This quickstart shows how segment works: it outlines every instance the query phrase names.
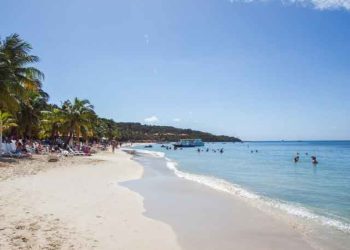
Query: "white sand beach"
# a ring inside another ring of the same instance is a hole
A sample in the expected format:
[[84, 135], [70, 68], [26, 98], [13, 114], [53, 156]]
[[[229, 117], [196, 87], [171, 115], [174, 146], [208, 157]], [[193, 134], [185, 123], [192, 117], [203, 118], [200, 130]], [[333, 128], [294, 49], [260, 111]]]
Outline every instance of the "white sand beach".
[[[0, 182], [0, 249], [175, 249], [317, 249], [316, 245], [310, 243], [291, 225], [278, 220], [241, 201], [214, 190], [209, 189], [199, 184], [186, 181], [176, 177], [167, 177], [147, 171], [126, 153], [119, 151], [115, 153], [100, 153], [90, 157], [80, 157], [66, 158], [57, 163], [23, 162], [22, 168], [33, 169], [33, 164], [42, 166], [34, 171], [12, 171], [12, 177], [3, 178]], [[2, 166], [0, 173], [9, 175]]]
[[88, 159], [78, 157], [66, 162], [67, 166], [61, 166], [37, 173], [4, 180], [0, 182], [0, 249], [153, 249], [179, 249], [175, 234], [170, 227], [164, 223], [144, 217], [143, 198], [138, 194], [118, 185], [117, 182], [140, 178], [143, 171], [141, 166], [130, 159], [129, 155], [118, 151], [115, 155], [108, 153], [101, 153]]

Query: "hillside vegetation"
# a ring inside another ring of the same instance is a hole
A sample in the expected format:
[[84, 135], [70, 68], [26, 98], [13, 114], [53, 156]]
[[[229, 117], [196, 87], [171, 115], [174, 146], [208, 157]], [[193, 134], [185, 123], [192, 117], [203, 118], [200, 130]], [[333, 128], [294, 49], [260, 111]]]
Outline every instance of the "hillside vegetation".
[[121, 122], [123, 123], [115, 123], [119, 130], [119, 136], [122, 141], [129, 141], [127, 140], [136, 141], [176, 141], [180, 139], [192, 139], [199, 138], [207, 142], [238, 142], [242, 141], [239, 138], [221, 135], [213, 135], [213, 134], [190, 129], [182, 129], [169, 126], [143, 125], [138, 123]]

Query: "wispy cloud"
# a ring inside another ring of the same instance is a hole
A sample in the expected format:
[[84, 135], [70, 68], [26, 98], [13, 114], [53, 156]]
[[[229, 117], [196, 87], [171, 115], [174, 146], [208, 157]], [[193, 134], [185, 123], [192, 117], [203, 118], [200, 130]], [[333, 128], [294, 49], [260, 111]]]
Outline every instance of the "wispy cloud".
[[[323, 10], [342, 9], [349, 10], [350, 12], [350, 0], [277, 0], [282, 2], [282, 4], [287, 4], [285, 5], [291, 4], [295, 4], [307, 7], [312, 7], [316, 9]], [[243, 2], [247, 3], [256, 2], [261, 1], [259, 2], [274, 1], [272, 0], [229, 0], [230, 3], [239, 2]]]
[[182, 120], [179, 118], [174, 118], [173, 121], [176, 122], [180, 122]]
[[159, 122], [159, 120], [157, 116], [153, 115], [153, 116], [148, 117], [144, 119], [144, 122], [148, 124], [154, 124], [158, 122]]

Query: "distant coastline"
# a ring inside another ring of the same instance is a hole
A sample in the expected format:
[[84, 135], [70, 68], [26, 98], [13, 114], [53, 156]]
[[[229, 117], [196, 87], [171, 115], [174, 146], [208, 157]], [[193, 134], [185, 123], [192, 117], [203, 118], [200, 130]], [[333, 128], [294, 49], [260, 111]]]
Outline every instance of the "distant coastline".
[[206, 142], [242, 142], [242, 140], [236, 137], [223, 135], [216, 135], [209, 133], [196, 130], [188, 129], [182, 129], [169, 126], [149, 125], [145, 125], [140, 123], [128, 122], [114, 122], [120, 133], [120, 141], [133, 141], [138, 142], [143, 141], [156, 142], [177, 141], [181, 139], [194, 139], [199, 138]]

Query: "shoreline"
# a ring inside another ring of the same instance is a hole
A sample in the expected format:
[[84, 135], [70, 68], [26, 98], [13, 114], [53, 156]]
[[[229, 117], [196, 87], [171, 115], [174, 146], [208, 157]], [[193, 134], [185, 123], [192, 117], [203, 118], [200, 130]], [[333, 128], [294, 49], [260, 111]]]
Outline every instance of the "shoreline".
[[[254, 200], [248, 199], [236, 194], [222, 190], [214, 189], [211, 185], [207, 185], [192, 179], [176, 174], [177, 169], [172, 166], [165, 166], [169, 163], [169, 159], [165, 158], [155, 152], [147, 156], [143, 149], [141, 154], [136, 154], [133, 159], [143, 164], [146, 170], [144, 177], [137, 182], [130, 181], [125, 185], [145, 197], [146, 214], [155, 219], [164, 221], [172, 226], [177, 234], [187, 230], [185, 226], [181, 226], [178, 221], [182, 221], [182, 224], [188, 224], [189, 220], [183, 220], [180, 216], [175, 222], [170, 216], [163, 213], [163, 217], [159, 216], [162, 212], [156, 207], [165, 206], [162, 202], [155, 201], [152, 197], [152, 192], [156, 192], [159, 189], [170, 189], [170, 191], [177, 194], [173, 194], [173, 198], [180, 198], [178, 194], [184, 186], [187, 186], [188, 192], [193, 192], [193, 195], [203, 196], [207, 195], [206, 199], [218, 200], [216, 196], [225, 196], [224, 200], [225, 206], [232, 206], [234, 211], [237, 207], [243, 207], [246, 205], [245, 209], [250, 210], [250, 216], [256, 216], [256, 214], [263, 213], [263, 217], [276, 221], [280, 228], [285, 234], [271, 231], [270, 233], [277, 235], [282, 238], [286, 235], [289, 235], [285, 238], [294, 238], [294, 242], [302, 238], [305, 244], [297, 248], [304, 249], [347, 249], [350, 245], [349, 235], [336, 229], [332, 229], [327, 226], [318, 227], [320, 226], [313, 222], [305, 222], [303, 218], [294, 218], [294, 216], [274, 207], [269, 207], [265, 204], [260, 203], [254, 204]], [[203, 207], [186, 206], [194, 215], [198, 209], [199, 212]], [[223, 221], [207, 223], [202, 223], [205, 227], [220, 223], [226, 223]], [[156, 169], [152, 165], [157, 164], [155, 161], [161, 161], [163, 157], [163, 162], [158, 164], [159, 165]], [[289, 247], [282, 244], [273, 249], [287, 248]], [[207, 216], [215, 216], [211, 210], [207, 212]], [[240, 213], [240, 216], [248, 218], [249, 214]], [[204, 250], [210, 243], [199, 246]], [[166, 195], [162, 195], [160, 200], [167, 200]], [[252, 233], [255, 229], [253, 224], [249, 229]], [[230, 244], [226, 248], [222, 245], [220, 249], [230, 249]], [[162, 178], [163, 176], [172, 186], [168, 185]], [[231, 213], [227, 212], [226, 217], [232, 217]], [[272, 223], [266, 228], [277, 226]], [[263, 244], [252, 248], [262, 248]], [[286, 240], [287, 245], [291, 244], [290, 240]], [[242, 243], [241, 248], [244, 249], [246, 245]], [[199, 200], [198, 203], [203, 203], [203, 200]], [[157, 188], [151, 186], [157, 185]], [[208, 196], [206, 193], [212, 193]], [[182, 201], [178, 204], [184, 204]], [[214, 235], [208, 235], [210, 238]], [[206, 219], [203, 215], [202, 219]], [[230, 230], [227, 226], [226, 230]], [[245, 223], [241, 222], [242, 226]], [[179, 237], [181, 242], [181, 235]], [[223, 241], [226, 239], [219, 239]], [[196, 247], [191, 248], [196, 249]]]
[[[23, 161], [10, 172], [0, 168], [0, 180], [0, 249], [32, 248], [67, 249], [218, 249], [326, 249], [347, 249], [350, 241], [344, 241], [336, 235], [329, 235], [329, 239], [321, 239], [313, 237], [315, 233], [288, 220], [283, 214], [267, 213], [238, 197], [186, 179], [177, 177], [174, 172], [166, 166], [166, 159], [157, 154], [150, 157], [145, 155], [139, 156], [116, 150], [115, 154], [108, 152], [101, 152], [91, 157], [81, 157], [65, 158], [56, 164], [42, 161]], [[321, 235], [329, 233], [326, 229]]]
[[179, 169], [178, 163], [174, 160], [167, 157], [164, 152], [142, 149], [136, 149], [124, 148], [123, 151], [138, 157], [149, 157], [164, 158], [166, 161], [166, 168], [170, 169], [177, 177], [196, 182], [221, 192], [223, 192], [243, 198], [247, 202], [253, 202], [258, 207], [262, 209], [269, 210], [273, 209], [281, 213], [285, 213], [298, 219], [307, 219], [318, 225], [328, 227], [332, 230], [339, 231], [346, 234], [350, 234], [350, 225], [348, 221], [340, 220], [334, 216], [332, 217], [328, 215], [317, 213], [303, 206], [276, 199], [270, 198], [266, 196], [260, 195], [239, 185], [218, 177], [207, 175], [193, 173], [184, 171]]
[[[219, 192], [223, 192], [240, 198], [245, 202], [249, 203], [257, 208], [262, 210], [265, 212], [269, 212], [274, 215], [278, 215], [281, 217], [293, 217], [300, 225], [303, 219], [305, 219], [317, 226], [325, 227], [327, 229], [346, 234], [350, 234], [350, 225], [346, 222], [341, 221], [330, 217], [326, 217], [323, 215], [315, 213], [305, 207], [296, 205], [267, 197], [266, 196], [262, 196], [246, 189], [238, 185], [217, 177], [195, 174], [179, 170], [177, 166], [177, 162], [170, 159], [164, 156], [166, 161], [166, 167], [172, 171], [177, 177], [201, 184], [214, 189]], [[150, 156], [162, 157], [160, 153], [151, 152]], [[293, 223], [296, 228], [298, 223]]]

